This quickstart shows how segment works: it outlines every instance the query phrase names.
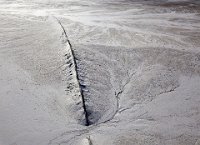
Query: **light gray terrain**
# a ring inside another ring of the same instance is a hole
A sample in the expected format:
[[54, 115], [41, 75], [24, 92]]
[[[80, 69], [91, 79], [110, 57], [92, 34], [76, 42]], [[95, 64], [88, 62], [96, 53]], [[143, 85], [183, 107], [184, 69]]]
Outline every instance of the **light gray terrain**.
[[200, 12], [200, 1], [196, 0], [114, 0], [7, 0], [0, 0], [0, 145], [200, 145]]

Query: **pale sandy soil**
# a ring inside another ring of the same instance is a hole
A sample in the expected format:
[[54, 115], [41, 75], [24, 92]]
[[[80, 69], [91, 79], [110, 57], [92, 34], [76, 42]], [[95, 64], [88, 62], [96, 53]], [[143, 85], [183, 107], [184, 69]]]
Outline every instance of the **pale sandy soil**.
[[[43, 0], [14, 0], [0, 0], [0, 132], [0, 145], [200, 145], [200, 34], [200, 2], [196, 0], [170, 0], [166, 1], [112, 0], [108, 1], [86, 0]], [[85, 126], [88, 120], [89, 126]]]

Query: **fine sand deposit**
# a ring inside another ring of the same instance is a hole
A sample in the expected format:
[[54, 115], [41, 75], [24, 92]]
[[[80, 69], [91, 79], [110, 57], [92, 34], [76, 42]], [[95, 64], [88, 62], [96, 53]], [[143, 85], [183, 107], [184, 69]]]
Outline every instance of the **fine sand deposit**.
[[103, 0], [0, 0], [0, 145], [200, 145], [200, 1], [196, 0]]

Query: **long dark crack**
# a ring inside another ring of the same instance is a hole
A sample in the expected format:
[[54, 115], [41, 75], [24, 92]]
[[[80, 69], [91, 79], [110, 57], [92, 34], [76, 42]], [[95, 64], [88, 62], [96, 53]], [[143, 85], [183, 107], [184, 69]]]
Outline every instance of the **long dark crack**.
[[[75, 55], [74, 52], [73, 47], [69, 39], [65, 29], [61, 22], [58, 18], [55, 17], [55, 18], [61, 27], [63, 31], [64, 35], [64, 36], [66, 40], [69, 45], [72, 55], [72, 59], [75, 66], [75, 70], [77, 74], [77, 64], [75, 59]], [[85, 103], [85, 100], [82, 88], [79, 80], [80, 80], [78, 75], [76, 75], [76, 79], [77, 79], [80, 90], [81, 97], [82, 101], [83, 111], [84, 109], [85, 121], [85, 125], [88, 126], [90, 125], [88, 114]]]

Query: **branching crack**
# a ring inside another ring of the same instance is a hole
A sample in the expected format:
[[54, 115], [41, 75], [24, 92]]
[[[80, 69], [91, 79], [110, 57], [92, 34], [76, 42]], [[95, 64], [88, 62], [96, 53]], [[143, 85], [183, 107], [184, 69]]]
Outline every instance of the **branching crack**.
[[130, 82], [132, 78], [136, 73], [135, 71], [134, 73], [133, 73], [130, 75], [129, 76], [127, 72], [127, 74], [128, 78], [126, 82], [117, 93], [115, 90], [116, 105], [116, 110], [110, 119], [107, 120], [101, 123], [106, 123], [112, 120], [113, 120], [113, 119], [116, 115], [119, 111], [120, 113], [120, 95], [122, 95], [126, 87]]

